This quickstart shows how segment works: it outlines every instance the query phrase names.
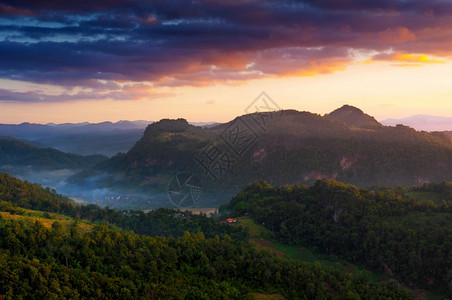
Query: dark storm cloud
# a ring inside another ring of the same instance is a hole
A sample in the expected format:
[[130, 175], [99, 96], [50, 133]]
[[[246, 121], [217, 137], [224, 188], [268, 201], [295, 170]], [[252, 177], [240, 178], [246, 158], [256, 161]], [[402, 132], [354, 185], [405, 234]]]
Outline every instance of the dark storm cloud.
[[[114, 81], [151, 82], [155, 85], [202, 85], [211, 82], [238, 81], [267, 76], [280, 76], [309, 73], [325, 73], [344, 67], [354, 59], [350, 54], [353, 50], [374, 53], [376, 59], [395, 59], [398, 55], [388, 55], [387, 52], [429, 54], [443, 56], [451, 56], [452, 5], [446, 1], [435, 0], [427, 1], [386, 0], [376, 1], [331, 0], [317, 1], [139, 1], [133, 0], [75, 1], [6, 0], [0, 6], [0, 77], [31, 82], [56, 84], [70, 88], [76, 86], [93, 89], [98, 80]], [[0, 98], [4, 100], [28, 101], [26, 95], [10, 94], [3, 91]]]

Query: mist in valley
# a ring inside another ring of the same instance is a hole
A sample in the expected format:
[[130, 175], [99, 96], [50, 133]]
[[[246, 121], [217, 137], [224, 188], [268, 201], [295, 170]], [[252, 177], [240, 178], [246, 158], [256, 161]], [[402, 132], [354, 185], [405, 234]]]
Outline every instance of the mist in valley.
[[69, 178], [81, 171], [72, 169], [50, 170], [37, 170], [32, 168], [4, 166], [0, 168], [0, 173], [7, 173], [11, 176], [33, 183], [37, 183], [43, 186], [54, 190], [58, 193], [68, 197], [80, 204], [95, 204], [103, 207], [107, 206], [111, 208], [124, 209], [141, 209], [145, 210], [163, 207], [174, 207], [169, 200], [167, 193], [159, 192], [139, 192], [131, 190], [119, 189], [101, 188], [95, 187], [99, 181], [109, 175], [102, 175], [88, 179], [84, 184], [73, 184], [68, 182]]

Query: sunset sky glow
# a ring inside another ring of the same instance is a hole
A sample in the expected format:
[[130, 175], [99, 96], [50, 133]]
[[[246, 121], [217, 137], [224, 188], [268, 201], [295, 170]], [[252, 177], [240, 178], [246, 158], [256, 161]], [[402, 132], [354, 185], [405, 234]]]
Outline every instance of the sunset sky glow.
[[322, 114], [327, 113], [344, 104], [354, 105], [379, 119], [404, 117], [417, 114], [452, 116], [452, 2], [448, 0], [388, 0], [374, 1], [352, 0], [296, 1], [224, 1], [219, 0], [181, 1], [96, 0], [84, 1], [7, 0], [0, 2], [0, 123], [34, 122], [38, 123], [91, 122], [127, 120], [154, 120], [183, 117], [191, 121], [227, 121], [243, 113], [248, 104], [264, 90], [281, 108], [303, 110]]

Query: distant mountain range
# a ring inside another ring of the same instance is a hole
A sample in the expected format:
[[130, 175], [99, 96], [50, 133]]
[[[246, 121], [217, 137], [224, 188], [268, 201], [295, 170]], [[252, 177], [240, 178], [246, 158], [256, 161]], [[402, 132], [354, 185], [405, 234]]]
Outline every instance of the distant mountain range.
[[[94, 123], [82, 122], [84, 123], [76, 123], [54, 124], [55, 123], [41, 124], [23, 123], [18, 125], [12, 124], [0, 124], [0, 137], [9, 137], [27, 141], [37, 146], [44, 147], [51, 147], [65, 152], [83, 155], [88, 155], [99, 154], [108, 156], [112, 156], [120, 152], [125, 152], [129, 150], [142, 135], [144, 130], [152, 121], [137, 120], [139, 121], [121, 121], [114, 123], [110, 122]], [[196, 126], [207, 126], [213, 124], [211, 122], [192, 123]]]
[[399, 119], [387, 119], [380, 122], [384, 125], [391, 126], [395, 126], [399, 124], [403, 124], [404, 125], [409, 126], [417, 130], [432, 131], [448, 131], [452, 132], [452, 117], [445, 117], [426, 115], [416, 115], [405, 118]]
[[[26, 123], [15, 125], [0, 124], [0, 136], [10, 136], [15, 138], [0, 138], [0, 170], [8, 171], [17, 176], [52, 186], [61, 186], [75, 198], [82, 189], [86, 194], [93, 189], [97, 192], [90, 198], [95, 200], [104, 189], [118, 195], [141, 194], [145, 200], [147, 195], [154, 195], [155, 205], [170, 204], [166, 199], [171, 180], [177, 174], [195, 174], [202, 186], [203, 202], [199, 205], [212, 207], [223, 203], [249, 183], [258, 180], [266, 180], [274, 185], [293, 184], [312, 184], [316, 179], [332, 178], [360, 186], [381, 185], [415, 185], [433, 181], [452, 180], [452, 132], [421, 132], [407, 126], [385, 126], [356, 107], [346, 105], [323, 116], [316, 114], [291, 110], [268, 113], [257, 113], [240, 116], [227, 123], [189, 123], [183, 119], [172, 120], [166, 119], [156, 122], [141, 121], [65, 124], [32, 124]], [[111, 158], [100, 155], [83, 156], [79, 154], [103, 153]], [[40, 170], [64, 170], [64, 173], [46, 172]], [[148, 199], [144, 207], [149, 208], [153, 206]], [[68, 175], [71, 185], [64, 182]], [[84, 170], [74, 175], [77, 170]]]
[[381, 124], [357, 108], [346, 105], [324, 116], [292, 110], [244, 115], [224, 124], [206, 128], [195, 127], [183, 119], [173, 120], [165, 119], [149, 125], [140, 140], [125, 154], [117, 155], [71, 178], [71, 182], [82, 185], [88, 182], [98, 187], [120, 188], [163, 192], [168, 188], [171, 177], [182, 172], [191, 172], [200, 177], [204, 187], [204, 205], [215, 205], [226, 201], [248, 183], [258, 180], [266, 180], [275, 185], [292, 184], [309, 184], [318, 179], [331, 178], [361, 186], [380, 185], [411, 185], [434, 181], [452, 180], [452, 138], [444, 133], [419, 132], [407, 126], [388, 127]]
[[0, 138], [0, 170], [7, 170], [8, 168], [25, 167], [40, 170], [76, 169], [81, 169], [88, 168], [98, 163], [107, 159], [107, 157], [100, 155], [84, 156], [73, 154], [69, 154], [50, 148], [41, 148], [26, 142], [9, 138]]

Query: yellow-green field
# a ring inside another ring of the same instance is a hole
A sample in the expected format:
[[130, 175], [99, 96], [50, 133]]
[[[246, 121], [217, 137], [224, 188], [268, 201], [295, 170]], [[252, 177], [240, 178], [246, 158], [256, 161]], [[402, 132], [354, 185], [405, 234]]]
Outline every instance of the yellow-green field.
[[248, 217], [239, 217], [241, 218], [237, 218], [237, 223], [233, 224], [230, 225], [235, 226], [239, 226], [247, 229], [251, 237], [255, 238], [257, 237], [267, 239], [272, 239], [273, 237], [273, 233], [269, 230], [263, 226], [255, 223], [255, 221]]
[[283, 295], [277, 294], [267, 294], [253, 293], [249, 294], [249, 296], [250, 299], [259, 300], [282, 300], [287, 299], [282, 296]]
[[[239, 217], [236, 224], [231, 224], [231, 226], [240, 226], [246, 228], [251, 236], [248, 243], [255, 245], [257, 248], [274, 253], [276, 256], [299, 260], [305, 262], [316, 263], [348, 273], [354, 276], [367, 278], [373, 282], [378, 282], [392, 279], [383, 273], [377, 273], [330, 255], [326, 255], [318, 254], [305, 247], [295, 247], [282, 244], [275, 241], [273, 233], [263, 226], [255, 223], [255, 221], [248, 217]], [[443, 299], [434, 292], [428, 292], [424, 290], [414, 290], [413, 292], [418, 299], [438, 300]], [[285, 299], [280, 295], [251, 294], [250, 299]]]
[[[25, 220], [33, 223], [37, 221], [47, 228], [51, 228], [53, 223], [58, 221], [62, 225], [64, 229], [69, 230], [75, 223], [74, 219], [61, 214], [31, 210], [27, 209], [23, 209], [23, 213], [17, 214], [6, 212], [0, 211], [0, 215], [3, 219], [8, 220]], [[92, 225], [84, 221], [80, 221], [77, 225], [78, 229], [83, 232], [90, 231], [92, 227]]]
[[349, 273], [353, 275], [367, 277], [373, 281], [377, 281], [383, 279], [389, 279], [384, 275], [368, 271], [362, 268], [333, 256], [317, 254], [305, 247], [295, 247], [282, 244], [275, 241], [273, 233], [263, 226], [255, 223], [250, 217], [239, 217], [236, 224], [232, 224], [232, 226], [239, 226], [247, 228], [251, 236], [249, 242], [260, 249], [272, 252], [279, 257], [283, 257], [313, 263], [317, 262], [323, 265], [341, 270], [341, 271]]

